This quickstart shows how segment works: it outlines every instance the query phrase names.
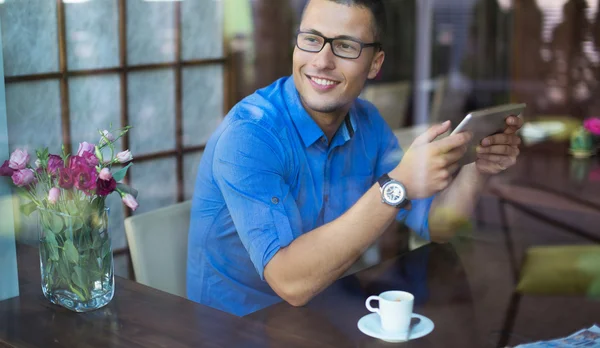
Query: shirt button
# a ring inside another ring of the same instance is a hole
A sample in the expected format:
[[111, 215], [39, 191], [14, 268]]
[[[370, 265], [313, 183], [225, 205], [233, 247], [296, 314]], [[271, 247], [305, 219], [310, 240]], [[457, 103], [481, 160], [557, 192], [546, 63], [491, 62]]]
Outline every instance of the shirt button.
[[324, 197], [324, 202], [328, 202], [329, 197], [330, 196], [326, 195]]
[[272, 197], [271, 201], [273, 204], [277, 204], [279, 203], [279, 199], [276, 197]]

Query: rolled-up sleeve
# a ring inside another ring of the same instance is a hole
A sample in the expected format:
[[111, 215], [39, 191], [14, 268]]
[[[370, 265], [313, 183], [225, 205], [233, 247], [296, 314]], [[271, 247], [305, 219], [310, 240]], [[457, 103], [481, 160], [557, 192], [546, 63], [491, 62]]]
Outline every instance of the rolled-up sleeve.
[[286, 169], [285, 159], [276, 136], [261, 126], [249, 121], [239, 121], [231, 124], [221, 135], [216, 145], [213, 166], [214, 178], [223, 196], [237, 232], [259, 275], [264, 280], [263, 272], [266, 265], [281, 248], [289, 245], [301, 230], [298, 208], [288, 186], [284, 180]]
[[[430, 240], [429, 225], [429, 213], [431, 205], [435, 196], [426, 198], [411, 200], [411, 210], [401, 209], [397, 216], [397, 220], [401, 221], [417, 234], [426, 240]], [[399, 164], [403, 156], [403, 152], [399, 145], [397, 138], [387, 124], [381, 125], [380, 150], [376, 170], [376, 179], [382, 175], [391, 171]]]

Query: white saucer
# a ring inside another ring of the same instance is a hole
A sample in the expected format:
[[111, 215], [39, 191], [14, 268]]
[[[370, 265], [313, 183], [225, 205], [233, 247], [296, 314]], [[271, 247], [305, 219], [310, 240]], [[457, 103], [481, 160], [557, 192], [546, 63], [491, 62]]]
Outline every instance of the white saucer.
[[[365, 334], [382, 340], [388, 342], [394, 343], [407, 341], [406, 337], [406, 333], [391, 333], [384, 331], [381, 327], [380, 316], [376, 313], [371, 313], [364, 316], [358, 321], [358, 329]], [[422, 319], [419, 323], [413, 327], [410, 336], [408, 340], [416, 339], [425, 336], [434, 330], [434, 323], [428, 318], [413, 312], [412, 317]]]

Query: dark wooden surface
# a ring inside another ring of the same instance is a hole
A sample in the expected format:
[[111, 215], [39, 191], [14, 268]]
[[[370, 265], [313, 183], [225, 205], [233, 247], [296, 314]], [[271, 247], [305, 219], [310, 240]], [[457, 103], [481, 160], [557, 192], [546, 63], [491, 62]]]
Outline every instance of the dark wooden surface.
[[247, 317], [271, 327], [278, 328], [298, 337], [308, 337], [338, 347], [388, 347], [392, 345], [365, 335], [358, 330], [357, 323], [361, 317], [370, 313], [365, 306], [365, 299], [371, 295], [377, 295], [384, 291], [395, 289], [411, 292], [415, 297], [414, 312], [427, 316], [437, 325], [432, 333], [419, 339], [403, 343], [402, 347], [485, 347], [484, 341], [477, 329], [473, 301], [468, 281], [454, 246], [431, 244], [340, 280], [315, 298], [305, 308], [295, 308], [285, 303], [280, 303], [258, 312], [254, 313]]
[[517, 165], [505, 174], [496, 178], [497, 183], [529, 187], [572, 200], [574, 204], [580, 203], [595, 209], [600, 209], [600, 156], [594, 156], [584, 159], [576, 159], [568, 153], [568, 143], [562, 142], [546, 142], [523, 148]]
[[40, 285], [39, 260], [37, 249], [27, 246], [18, 246], [18, 256], [20, 291], [21, 296], [0, 302], [0, 346], [24, 348], [35, 347], [47, 348], [124, 347], [261, 347], [274, 346], [297, 347], [326, 347], [328, 346], [302, 337], [290, 335], [283, 330], [268, 328], [259, 323], [225, 313], [145, 286], [116, 276], [116, 293], [114, 299], [105, 307], [96, 311], [81, 314], [71, 312], [63, 308], [52, 304], [43, 297]]

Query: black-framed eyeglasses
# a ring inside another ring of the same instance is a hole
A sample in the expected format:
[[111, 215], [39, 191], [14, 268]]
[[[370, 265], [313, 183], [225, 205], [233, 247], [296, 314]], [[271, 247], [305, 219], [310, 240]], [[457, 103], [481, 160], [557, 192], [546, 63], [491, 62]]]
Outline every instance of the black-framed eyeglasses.
[[355, 59], [359, 58], [364, 47], [375, 47], [381, 49], [381, 45], [379, 42], [369, 43], [364, 43], [353, 39], [342, 37], [332, 38], [328, 38], [318, 34], [310, 32], [304, 32], [298, 31], [296, 34], [296, 45], [299, 49], [307, 52], [318, 53], [324, 48], [327, 43], [330, 43], [333, 54], [339, 57], [349, 59]]

